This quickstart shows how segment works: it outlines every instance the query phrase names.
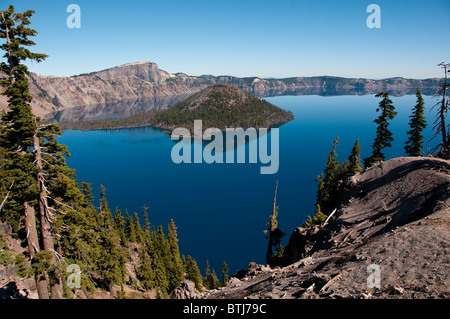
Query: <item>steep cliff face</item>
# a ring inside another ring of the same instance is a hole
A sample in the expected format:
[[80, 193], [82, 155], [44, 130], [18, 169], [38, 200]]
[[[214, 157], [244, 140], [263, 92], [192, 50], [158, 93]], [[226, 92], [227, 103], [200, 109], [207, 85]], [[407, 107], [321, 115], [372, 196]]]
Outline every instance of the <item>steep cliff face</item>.
[[220, 290], [205, 292], [203, 298], [396, 298], [450, 298], [449, 254], [450, 242], [450, 212], [449, 203], [450, 162], [441, 159], [404, 157], [389, 160], [353, 177], [348, 184], [348, 189], [340, 205], [327, 224], [310, 228], [299, 228], [292, 234], [286, 252], [292, 263], [285, 267], [272, 269], [252, 264], [243, 277], [232, 279], [227, 287]]
[[92, 112], [85, 113], [113, 114], [119, 110], [126, 115], [129, 108], [138, 110], [139, 105], [145, 105], [145, 109], [154, 109], [163, 108], [195, 91], [191, 89], [180, 81], [177, 86], [170, 85], [166, 80], [176, 77], [158, 69], [155, 63], [134, 63], [94, 73], [70, 77], [42, 77], [34, 74], [30, 74], [30, 91], [34, 98], [32, 106], [51, 112], [75, 108], [82, 108]]
[[[171, 74], [158, 68], [157, 64], [150, 62], [136, 62], [96, 72], [69, 77], [39, 76], [35, 74], [30, 74], [30, 91], [34, 98], [32, 104], [35, 112], [41, 115], [46, 114], [51, 121], [74, 121], [127, 116], [146, 110], [166, 108], [171, 106], [182, 100], [191, 94], [199, 91], [211, 85], [220, 84], [232, 84], [243, 90], [260, 97], [283, 95], [311, 95], [374, 94], [381, 90], [388, 91], [392, 95], [414, 94], [417, 87], [421, 88], [423, 94], [434, 94], [439, 80], [435, 79], [417, 80], [398, 78], [379, 80], [343, 78], [330, 76], [310, 77], [300, 77], [280, 79], [263, 79], [255, 77], [241, 78], [230, 76], [191, 76], [181, 73]], [[6, 108], [6, 100], [0, 98], [0, 107]]]

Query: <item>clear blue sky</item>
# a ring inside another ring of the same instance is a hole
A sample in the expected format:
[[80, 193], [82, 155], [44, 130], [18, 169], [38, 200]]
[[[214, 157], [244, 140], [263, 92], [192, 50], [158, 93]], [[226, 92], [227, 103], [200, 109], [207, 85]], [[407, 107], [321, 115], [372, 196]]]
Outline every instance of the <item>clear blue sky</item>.
[[[141, 1], [71, 0], [26, 0], [12, 1], [0, 0], [0, 8], [4, 9], [12, 3], [20, 13], [28, 8], [37, 11], [32, 20], [32, 27], [39, 32], [33, 51], [49, 54], [49, 58], [43, 63], [30, 65], [30, 70], [41, 75], [66, 76], [99, 70], [131, 62], [150, 61], [157, 63], [160, 68], [171, 73], [182, 72], [191, 75], [203, 74], [270, 77], [284, 77], [326, 75], [350, 77], [383, 78], [398, 76], [413, 78], [441, 77], [440, 69], [436, 65], [443, 61], [450, 62], [450, 0], [395, 1], [391, 0], [320, 0], [316, 1], [282, 0], [273, 1], [257, 0], [179, 0]], [[81, 29], [69, 29], [66, 24], [67, 14], [66, 9], [71, 2], [81, 7]], [[369, 29], [366, 24], [367, 14], [366, 9], [373, 2], [381, 7], [381, 29]]]

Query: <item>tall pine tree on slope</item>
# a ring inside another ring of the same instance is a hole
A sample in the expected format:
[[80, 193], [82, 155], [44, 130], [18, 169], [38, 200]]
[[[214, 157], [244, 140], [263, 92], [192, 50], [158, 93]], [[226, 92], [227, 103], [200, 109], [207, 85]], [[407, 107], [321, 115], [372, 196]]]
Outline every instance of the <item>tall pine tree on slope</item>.
[[380, 116], [373, 121], [377, 124], [376, 137], [373, 144], [372, 154], [371, 157], [365, 159], [365, 166], [370, 167], [376, 163], [385, 159], [385, 155], [382, 151], [384, 148], [391, 147], [393, 139], [392, 132], [388, 129], [389, 125], [389, 120], [392, 120], [397, 114], [391, 100], [389, 98], [389, 93], [381, 91], [374, 96], [382, 98], [376, 111], [381, 112]]
[[198, 267], [196, 260], [194, 259], [189, 255], [188, 255], [185, 262], [184, 267], [186, 274], [186, 278], [191, 281], [195, 283], [195, 287], [198, 291], [202, 291], [203, 289], [203, 283], [201, 273]]
[[[35, 178], [35, 172], [33, 148], [37, 129], [35, 118], [32, 112], [30, 103], [32, 98], [29, 92], [27, 76], [29, 70], [22, 63], [27, 60], [41, 62], [46, 58], [46, 54], [33, 53], [26, 48], [36, 44], [28, 38], [35, 36], [38, 32], [27, 27], [30, 23], [29, 19], [35, 11], [30, 10], [20, 13], [15, 13], [15, 7], [11, 6], [7, 9], [0, 12], [0, 38], [7, 40], [0, 47], [6, 53], [2, 56], [7, 60], [0, 64], [0, 70], [7, 76], [1, 82], [6, 88], [3, 94], [7, 96], [9, 109], [7, 113], [2, 116], [2, 125], [1, 144], [5, 150], [3, 167], [6, 179], [14, 182], [12, 190], [13, 199], [17, 204], [15, 208], [22, 212], [25, 220], [25, 229], [29, 255], [32, 261], [41, 250], [37, 231], [35, 207], [38, 200], [39, 187]], [[46, 299], [50, 298], [47, 286], [46, 273], [35, 273], [35, 277], [39, 298]]]
[[349, 168], [349, 175], [352, 175], [356, 173], [362, 172], [362, 165], [360, 161], [360, 148], [359, 139], [357, 139], [352, 149], [351, 154], [348, 159], [349, 165], [348, 170]]
[[405, 146], [405, 151], [407, 155], [412, 156], [420, 156], [422, 152], [424, 136], [423, 137], [422, 132], [427, 126], [424, 113], [424, 100], [422, 97], [421, 91], [418, 87], [417, 89], [416, 95], [417, 99], [417, 104], [414, 106], [412, 115], [410, 117], [409, 125], [410, 129], [407, 133], [408, 137], [409, 136]]
[[169, 281], [169, 290], [173, 290], [182, 282], [184, 278], [183, 265], [179, 250], [178, 241], [177, 228], [172, 218], [168, 227], [168, 239], [170, 255], [169, 254], [170, 262], [170, 268], [168, 269]]

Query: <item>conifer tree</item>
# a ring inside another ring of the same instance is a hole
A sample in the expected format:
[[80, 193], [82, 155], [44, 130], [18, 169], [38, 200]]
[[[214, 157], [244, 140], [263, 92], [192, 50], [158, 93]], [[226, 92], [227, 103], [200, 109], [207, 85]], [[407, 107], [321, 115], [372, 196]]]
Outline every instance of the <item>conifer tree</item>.
[[204, 287], [209, 290], [211, 289], [215, 289], [219, 287], [220, 283], [218, 279], [214, 269], [211, 271], [208, 260], [206, 262], [205, 271], [205, 275], [203, 281]]
[[92, 205], [94, 198], [92, 191], [93, 189], [91, 184], [86, 182], [81, 182], [80, 187], [80, 189], [82, 193], [85, 200], [84, 206], [89, 207], [87, 206], [92, 206]]
[[337, 145], [338, 147], [339, 141], [339, 136], [332, 142], [332, 149], [329, 154], [324, 172], [325, 172], [323, 179], [323, 190], [320, 198], [318, 201], [318, 205], [323, 209], [328, 210], [328, 202], [332, 196], [333, 191], [336, 178], [336, 172], [338, 164], [337, 158], [338, 156], [336, 150]]
[[325, 185], [330, 184], [333, 179], [336, 170], [337, 164], [337, 160], [338, 154], [337, 156], [336, 148], [339, 144], [339, 136], [333, 141], [332, 145], [332, 149], [329, 154], [326, 165], [325, 169], [325, 173], [324, 182]]
[[111, 291], [114, 284], [122, 285], [125, 273], [125, 264], [128, 256], [125, 250], [120, 245], [120, 239], [113, 232], [103, 229], [99, 231], [99, 243], [98, 252], [96, 256], [95, 270], [99, 273], [104, 283], [104, 287]]
[[276, 199], [277, 193], [278, 181], [277, 179], [276, 183], [274, 195], [274, 202], [273, 206], [272, 215], [270, 215], [270, 221], [266, 224], [267, 228], [264, 232], [267, 238], [269, 239], [266, 254], [266, 261], [267, 265], [272, 265], [274, 255], [273, 251], [273, 247], [278, 247], [281, 243], [281, 239], [286, 234], [280, 230], [277, 218], [278, 216], [278, 206], [276, 206]]
[[370, 167], [376, 163], [385, 159], [385, 156], [382, 151], [385, 147], [390, 147], [393, 140], [392, 133], [388, 128], [389, 126], [389, 120], [392, 120], [397, 114], [391, 100], [389, 98], [389, 93], [381, 91], [374, 96], [382, 98], [376, 111], [381, 112], [380, 116], [373, 121], [377, 124], [376, 137], [373, 144], [373, 148], [371, 157], [365, 159], [365, 166]]
[[222, 280], [221, 282], [221, 286], [226, 286], [229, 280], [229, 274], [228, 276], [229, 268], [226, 262], [227, 261], [223, 261], [221, 273]]
[[125, 232], [125, 221], [120, 210], [117, 208], [116, 208], [114, 216], [115, 228], [116, 232], [118, 235], [121, 241], [121, 243], [124, 247], [125, 246], [127, 242]]
[[111, 212], [108, 203], [106, 199], [106, 188], [102, 185], [100, 185], [101, 190], [100, 195], [100, 199], [99, 214], [100, 224], [105, 227], [108, 227], [113, 225], [113, 220]]
[[143, 230], [146, 243], [148, 244], [146, 245], [150, 245], [150, 241], [151, 225], [148, 214], [147, 209], [148, 211], [148, 207], [143, 206], [144, 222], [144, 226]]
[[315, 213], [313, 217], [309, 217], [302, 225], [306, 227], [323, 223], [337, 203], [342, 183], [348, 176], [353, 174], [361, 169], [359, 158], [359, 141], [357, 140], [352, 150], [352, 154], [349, 156], [349, 160], [342, 163], [336, 160], [338, 156], [337, 153], [336, 148], [339, 143], [339, 136], [332, 142], [332, 150], [330, 151], [324, 171], [317, 178], [318, 186]]
[[315, 207], [316, 205], [316, 211], [318, 210], [323, 203], [325, 200], [325, 199], [327, 196], [325, 188], [324, 179], [324, 175], [322, 171], [321, 174], [317, 176], [318, 188], [317, 187], [316, 198], [316, 202]]
[[212, 273], [211, 273], [209, 278], [207, 280], [209, 283], [209, 289], [216, 289], [220, 287], [220, 282], [218, 278], [214, 269], [212, 269]]
[[[35, 13], [31, 9], [21, 13], [14, 13], [15, 9], [12, 5], [7, 9], [0, 12], [0, 38], [7, 40], [0, 47], [5, 53], [3, 56], [7, 62], [0, 63], [0, 69], [6, 76], [0, 83], [6, 87], [3, 94], [8, 97], [8, 112], [1, 117], [2, 125], [1, 144], [4, 148], [5, 162], [2, 168], [7, 172], [8, 180], [14, 181], [13, 188], [14, 199], [23, 212], [25, 219], [25, 230], [30, 259], [45, 257], [43, 253], [38, 255], [41, 249], [36, 226], [36, 204], [43, 204], [39, 195], [42, 191], [42, 186], [40, 182], [40, 168], [36, 169], [34, 152], [38, 127], [38, 121], [32, 112], [30, 103], [32, 99], [29, 90], [27, 75], [29, 69], [22, 63], [28, 60], [39, 62], [43, 61], [47, 56], [43, 54], [31, 52], [27, 47], [36, 45], [30, 38], [36, 36], [37, 31], [27, 27], [30, 23], [29, 18]], [[43, 271], [35, 275], [38, 294], [41, 299], [46, 299], [50, 297], [47, 287], [46, 272], [43, 267], [34, 267], [35, 270]], [[41, 231], [42, 239], [46, 249], [50, 250], [50, 257], [53, 251], [52, 247], [46, 246], [53, 241], [47, 223], [43, 223]], [[51, 275], [52, 298], [62, 298], [62, 291], [59, 279]], [[49, 216], [44, 216], [41, 209], [41, 223]]]
[[121, 240], [115, 231], [115, 226], [109, 207], [106, 197], [106, 192], [104, 187], [101, 187], [100, 206], [99, 214], [101, 222], [98, 228], [99, 246], [96, 252], [97, 253], [96, 257], [95, 270], [99, 272], [103, 279], [105, 287], [112, 291], [112, 285], [117, 284], [122, 285], [124, 280], [126, 259], [128, 256], [127, 252], [121, 245]]
[[186, 259], [185, 266], [185, 270], [187, 279], [192, 281], [195, 285], [195, 287], [198, 291], [202, 291], [203, 290], [203, 286], [202, 277], [196, 261], [189, 254]]
[[146, 245], [142, 245], [139, 250], [139, 256], [138, 256], [140, 264], [137, 270], [137, 275], [139, 280], [143, 286], [147, 289], [151, 289], [155, 287], [155, 275], [154, 271], [152, 267], [152, 261], [150, 257], [147, 252]]
[[204, 286], [207, 290], [212, 289], [211, 277], [212, 275], [208, 260], [206, 260], [206, 264], [204, 272], [203, 284]]
[[131, 242], [136, 243], [137, 241], [136, 233], [133, 221], [133, 219], [129, 214], [127, 210], [126, 211], [125, 222], [126, 226], [125, 227], [125, 231], [127, 239], [127, 241]]
[[133, 222], [132, 227], [134, 228], [134, 232], [136, 237], [136, 242], [139, 243], [143, 243], [144, 241], [144, 236], [142, 228], [140, 224], [140, 220], [137, 212], [135, 212], [133, 218]]
[[302, 226], [303, 227], [309, 227], [315, 225], [320, 224], [324, 222], [328, 216], [322, 212], [321, 207], [320, 205], [316, 205], [316, 210], [314, 216], [312, 217], [309, 216], [308, 220], [303, 223]]
[[11, 255], [8, 248], [8, 243], [5, 237], [4, 237], [2, 229], [0, 227], [0, 265], [4, 265], [4, 266], [13, 262]]
[[348, 163], [341, 163], [337, 161], [338, 155], [336, 149], [339, 144], [339, 136], [332, 142], [332, 148], [329, 154], [325, 168], [323, 172], [317, 177], [318, 185], [316, 204], [316, 211], [315, 215], [316, 219], [322, 219], [331, 210], [334, 204], [334, 200], [337, 194], [338, 190], [338, 182], [343, 176], [344, 172], [347, 168]]
[[168, 241], [170, 254], [169, 258], [171, 259], [169, 265], [168, 273], [169, 285], [169, 292], [175, 288], [180, 285], [184, 278], [183, 273], [183, 266], [179, 250], [177, 234], [177, 228], [172, 218], [169, 223], [168, 232]]
[[422, 152], [424, 136], [423, 137], [422, 132], [426, 127], [426, 122], [424, 114], [424, 101], [421, 92], [419, 88], [417, 88], [416, 96], [417, 98], [417, 104], [414, 106], [412, 115], [410, 117], [409, 125], [410, 129], [407, 133], [409, 137], [406, 143], [405, 147], [405, 151], [407, 155], [412, 156], [420, 156]]
[[156, 253], [152, 255], [153, 269], [155, 286], [160, 288], [163, 292], [165, 294], [167, 294], [167, 292], [169, 285], [169, 281], [167, 277], [166, 270], [166, 269], [163, 256], [161, 256], [161, 252], [160, 251], [156, 251]]
[[353, 175], [354, 174], [362, 171], [362, 164], [360, 160], [360, 148], [359, 139], [357, 139], [352, 149], [351, 154], [348, 159], [349, 165], [349, 175]]

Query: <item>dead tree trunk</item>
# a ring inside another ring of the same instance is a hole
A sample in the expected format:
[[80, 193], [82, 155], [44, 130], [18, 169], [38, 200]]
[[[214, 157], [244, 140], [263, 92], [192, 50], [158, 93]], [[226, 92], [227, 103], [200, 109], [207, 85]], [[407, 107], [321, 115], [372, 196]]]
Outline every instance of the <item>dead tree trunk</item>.
[[[30, 257], [31, 261], [39, 251], [39, 242], [37, 232], [35, 216], [35, 211], [33, 207], [29, 205], [27, 201], [24, 201], [23, 204], [24, 208], [25, 220], [25, 226], [26, 236]], [[45, 273], [41, 273], [39, 274], [35, 274], [35, 278], [38, 295], [40, 299], [49, 299], [49, 294], [47, 286], [47, 282]]]
[[448, 78], [446, 73], [449, 71], [450, 65], [443, 62], [437, 66], [441, 66], [444, 70], [444, 76], [442, 85], [439, 90], [439, 95], [442, 96], [442, 100], [433, 107], [439, 106], [436, 120], [435, 120], [433, 129], [435, 132], [433, 138], [438, 137], [436, 136], [441, 135], [442, 140], [434, 149], [437, 155], [445, 159], [450, 159], [450, 146], [449, 135], [445, 121], [448, 110], [448, 104], [446, 92], [448, 86], [450, 86], [447, 82]]
[[[36, 132], [33, 138], [34, 143], [35, 161], [37, 172], [37, 179], [39, 187], [39, 204], [41, 227], [41, 233], [43, 246], [44, 250], [49, 251], [52, 255], [51, 263], [57, 270], [57, 265], [58, 261], [56, 259], [53, 238], [51, 231], [51, 221], [52, 215], [49, 210], [47, 195], [47, 189], [45, 185], [44, 171], [41, 153], [40, 142]], [[51, 290], [51, 299], [63, 299], [63, 291], [60, 278], [55, 270], [54, 270], [49, 273], [49, 277]]]

